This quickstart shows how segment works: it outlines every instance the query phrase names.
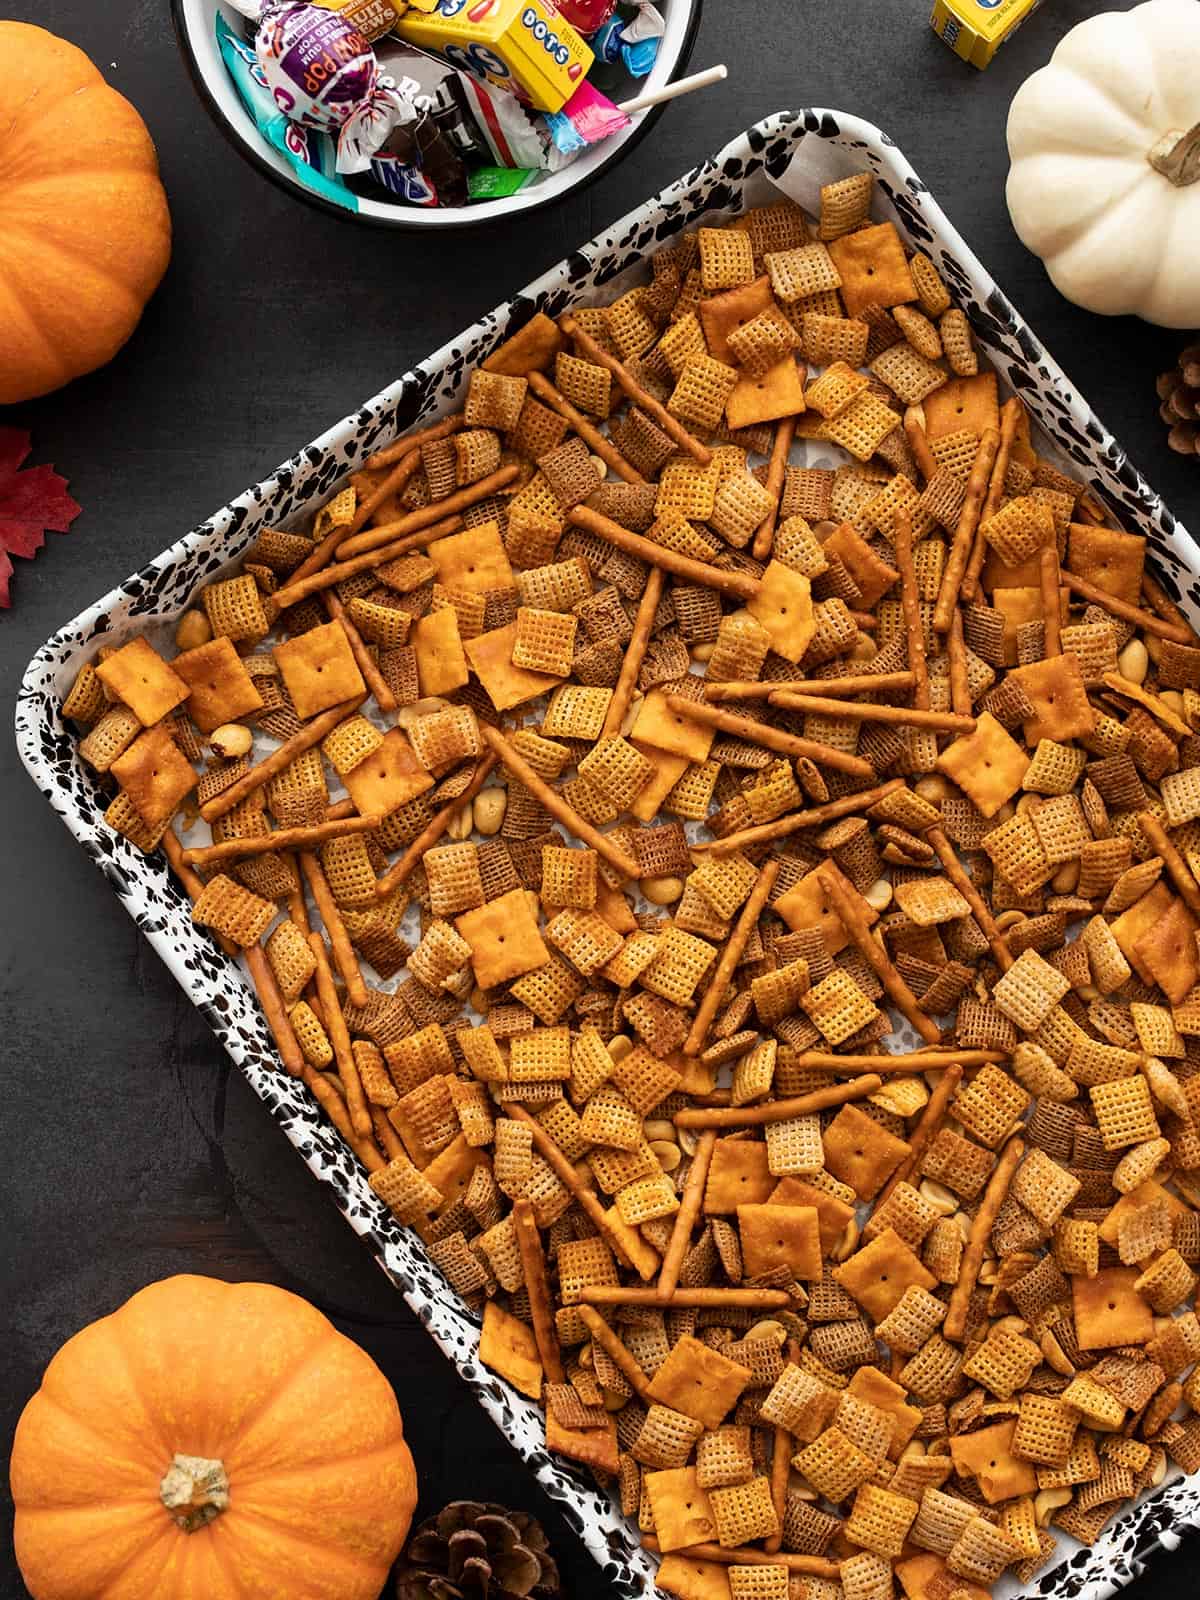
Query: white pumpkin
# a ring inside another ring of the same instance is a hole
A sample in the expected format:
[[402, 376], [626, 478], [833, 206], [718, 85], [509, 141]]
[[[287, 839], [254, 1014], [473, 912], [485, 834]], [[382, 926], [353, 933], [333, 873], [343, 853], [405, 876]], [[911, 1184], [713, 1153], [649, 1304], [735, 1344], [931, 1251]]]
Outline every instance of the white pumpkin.
[[1010, 160], [1007, 199], [1012, 221], [1024, 244], [1043, 259], [1052, 281], [1067, 298], [1091, 310], [1110, 315], [1132, 313], [1169, 328], [1200, 328], [1200, 0], [1149, 0], [1126, 12], [1094, 15], [1066, 33], [1048, 64], [1026, 80], [1011, 103], [1007, 131]]

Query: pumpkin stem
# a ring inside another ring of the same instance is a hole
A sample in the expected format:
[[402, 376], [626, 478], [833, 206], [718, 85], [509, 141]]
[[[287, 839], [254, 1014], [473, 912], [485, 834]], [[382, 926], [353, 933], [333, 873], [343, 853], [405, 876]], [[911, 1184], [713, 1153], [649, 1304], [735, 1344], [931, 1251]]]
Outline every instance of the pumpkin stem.
[[1200, 179], [1200, 123], [1187, 131], [1173, 130], [1164, 135], [1148, 153], [1147, 159], [1152, 167], [1177, 187], [1185, 187]]
[[164, 1506], [178, 1526], [186, 1533], [192, 1533], [212, 1522], [230, 1503], [229, 1480], [221, 1461], [176, 1453], [160, 1484], [160, 1497]]

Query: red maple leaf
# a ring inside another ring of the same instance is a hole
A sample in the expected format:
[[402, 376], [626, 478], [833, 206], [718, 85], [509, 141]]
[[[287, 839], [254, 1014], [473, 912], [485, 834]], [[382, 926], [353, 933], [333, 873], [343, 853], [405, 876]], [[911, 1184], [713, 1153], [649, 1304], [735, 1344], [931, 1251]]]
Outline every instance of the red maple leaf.
[[66, 533], [81, 508], [67, 491], [67, 482], [49, 465], [21, 469], [31, 449], [30, 435], [25, 430], [0, 427], [0, 609], [11, 606], [9, 584], [13, 571], [11, 555], [30, 560], [42, 545], [46, 531]]

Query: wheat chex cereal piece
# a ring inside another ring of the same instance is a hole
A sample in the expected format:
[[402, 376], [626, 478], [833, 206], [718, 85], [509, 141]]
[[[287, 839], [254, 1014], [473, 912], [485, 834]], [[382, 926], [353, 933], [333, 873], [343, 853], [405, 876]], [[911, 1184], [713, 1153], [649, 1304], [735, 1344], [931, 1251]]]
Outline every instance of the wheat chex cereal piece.
[[542, 737], [584, 740], [594, 743], [600, 736], [612, 697], [612, 689], [585, 687], [567, 684], [553, 690], [540, 730]]
[[725, 413], [726, 405], [738, 382], [737, 370], [710, 356], [697, 356], [686, 363], [668, 402], [668, 410], [685, 422], [710, 432], [718, 427]]
[[630, 1445], [630, 1452], [634, 1458], [645, 1466], [657, 1469], [679, 1468], [685, 1466], [697, 1441], [704, 1430], [703, 1424], [664, 1405], [655, 1403], [649, 1407], [637, 1436]]
[[265, 944], [266, 952], [285, 1003], [290, 1005], [297, 1000], [316, 970], [316, 959], [303, 933], [290, 918], [284, 918], [274, 930]]
[[865, 1483], [857, 1491], [851, 1511], [843, 1530], [846, 1539], [880, 1556], [895, 1558], [902, 1553], [906, 1537], [918, 1510], [917, 1502], [870, 1483]]
[[523, 607], [518, 609], [511, 658], [514, 666], [531, 671], [564, 678], [570, 675], [578, 621], [577, 617], [567, 612]]
[[876, 1326], [876, 1335], [891, 1349], [907, 1355], [915, 1354], [936, 1331], [945, 1317], [946, 1305], [926, 1289], [915, 1283], [906, 1286], [903, 1294], [890, 1311]]
[[1069, 981], [1034, 950], [1026, 949], [993, 987], [992, 996], [995, 1003], [1019, 1028], [1028, 1033], [1036, 1032], [1051, 1010], [1070, 988]]
[[870, 369], [905, 405], [917, 405], [947, 381], [946, 371], [922, 354], [910, 344], [906, 342], [893, 345], [876, 356], [869, 364]]
[[631, 290], [604, 308], [605, 327], [610, 341], [624, 361], [630, 361], [644, 354], [657, 339], [658, 325], [651, 315], [645, 301], [645, 290], [639, 287]]
[[789, 1575], [787, 1565], [752, 1565], [746, 1566], [732, 1565], [727, 1569], [729, 1589], [731, 1600], [788, 1600], [789, 1590], [788, 1581]]
[[755, 275], [753, 246], [749, 234], [737, 229], [700, 227], [698, 234], [701, 283], [707, 294], [753, 282]]
[[1089, 1094], [1106, 1151], [1119, 1150], [1161, 1136], [1149, 1086], [1142, 1076], [1134, 1076], [1089, 1086]]
[[849, 975], [841, 971], [835, 971], [810, 989], [800, 1000], [801, 1007], [817, 1026], [830, 1045], [838, 1045], [872, 1022], [878, 1014], [878, 1010]]
[[252, 893], [224, 874], [216, 874], [205, 886], [192, 907], [192, 921], [198, 925], [209, 927], [235, 944], [243, 947], [256, 943], [274, 919], [276, 912], [274, 904]]
[[866, 391], [853, 400], [845, 410], [823, 424], [823, 436], [840, 445], [859, 461], [868, 461], [883, 441], [900, 423], [900, 416], [871, 391]]
[[812, 243], [784, 251], [770, 252], [763, 258], [775, 297], [786, 304], [791, 304], [828, 289], [838, 289], [841, 285], [841, 275], [825, 245], [821, 243]]
[[612, 376], [607, 368], [560, 351], [556, 358], [555, 385], [569, 401], [591, 417], [607, 418], [612, 404]]

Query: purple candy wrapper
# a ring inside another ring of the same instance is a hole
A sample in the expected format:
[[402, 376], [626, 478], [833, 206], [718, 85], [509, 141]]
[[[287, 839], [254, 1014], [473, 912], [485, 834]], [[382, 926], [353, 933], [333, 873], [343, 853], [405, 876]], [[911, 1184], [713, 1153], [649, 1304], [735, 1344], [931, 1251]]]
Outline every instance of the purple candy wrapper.
[[255, 49], [267, 85], [281, 113], [302, 125], [329, 131], [338, 131], [374, 92], [379, 77], [377, 59], [365, 36], [341, 15], [314, 5], [298, 3], [269, 10], [259, 26]]

